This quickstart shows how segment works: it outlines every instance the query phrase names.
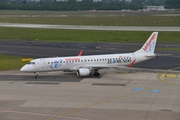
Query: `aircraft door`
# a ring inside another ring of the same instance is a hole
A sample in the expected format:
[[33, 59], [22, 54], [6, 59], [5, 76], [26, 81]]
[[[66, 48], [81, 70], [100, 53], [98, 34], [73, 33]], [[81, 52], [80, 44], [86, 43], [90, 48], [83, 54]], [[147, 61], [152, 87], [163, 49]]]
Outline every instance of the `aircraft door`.
[[42, 68], [44, 69], [46, 65], [45, 59], [40, 59], [41, 67]]

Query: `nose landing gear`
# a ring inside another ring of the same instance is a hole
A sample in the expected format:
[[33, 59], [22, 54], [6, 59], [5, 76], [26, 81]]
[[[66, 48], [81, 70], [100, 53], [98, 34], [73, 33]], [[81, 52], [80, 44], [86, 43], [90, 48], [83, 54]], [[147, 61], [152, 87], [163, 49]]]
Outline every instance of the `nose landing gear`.
[[34, 72], [36, 80], [37, 79], [39, 78], [39, 72]]

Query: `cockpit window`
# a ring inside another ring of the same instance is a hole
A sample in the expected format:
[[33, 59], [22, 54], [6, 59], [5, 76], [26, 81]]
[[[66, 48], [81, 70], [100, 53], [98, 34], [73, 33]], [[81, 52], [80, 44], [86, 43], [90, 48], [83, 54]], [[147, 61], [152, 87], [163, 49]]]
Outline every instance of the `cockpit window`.
[[30, 64], [35, 65], [35, 62], [30, 62], [26, 64], [32, 65]]

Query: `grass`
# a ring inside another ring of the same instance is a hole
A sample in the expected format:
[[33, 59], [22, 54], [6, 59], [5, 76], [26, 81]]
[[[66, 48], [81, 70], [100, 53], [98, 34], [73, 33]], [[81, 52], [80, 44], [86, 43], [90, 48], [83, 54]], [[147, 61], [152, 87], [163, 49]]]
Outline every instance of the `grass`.
[[23, 23], [40, 24], [46, 24], [65, 25], [85, 25], [104, 26], [180, 26], [180, 16], [140, 16], [136, 16], [118, 17], [120, 16], [112, 17], [90, 17], [80, 17], [74, 16], [72, 17], [45, 17], [47, 18], [41, 17], [22, 17], [24, 18], [18, 17], [8, 17], [2, 18], [1, 17], [0, 22], [13, 23]]
[[[145, 42], [152, 32], [142, 31], [102, 31], [82, 30], [66, 30], [48, 29], [44, 29], [24, 28], [16, 28], [0, 27], [0, 39], [3, 40], [9, 40], [7, 39], [14, 40], [29, 40], [48, 41], [68, 42]], [[180, 39], [180, 32], [159, 32], [158, 42], [180, 42], [179, 37]]]
[[[180, 16], [177, 16], [180, 12], [132, 12], [112, 11], [99, 11], [95, 12], [83, 11], [71, 11], [67, 12], [57, 11], [25, 11], [13, 10], [15, 11], [7, 10], [0, 10], [0, 22], [13, 23], [22, 23], [41, 24], [45, 24], [66, 25], [81, 25], [110, 26], [180, 26]], [[123, 18], [122, 14], [124, 14]]]
[[11, 56], [5, 55], [0, 54], [0, 70], [12, 70], [19, 69], [26, 63], [21, 62], [22, 57], [15, 56]]

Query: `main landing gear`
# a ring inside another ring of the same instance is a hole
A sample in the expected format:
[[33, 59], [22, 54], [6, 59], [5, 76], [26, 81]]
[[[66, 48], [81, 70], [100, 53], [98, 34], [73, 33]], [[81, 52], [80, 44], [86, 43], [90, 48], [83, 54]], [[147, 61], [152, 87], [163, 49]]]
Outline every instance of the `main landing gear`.
[[100, 75], [101, 74], [97, 71], [99, 70], [95, 70], [94, 72], [94, 76], [99, 77]]
[[96, 72], [95, 71], [94, 76], [99, 77], [100, 75], [100, 73]]
[[39, 78], [39, 72], [34, 72], [36, 80], [37, 79]]

